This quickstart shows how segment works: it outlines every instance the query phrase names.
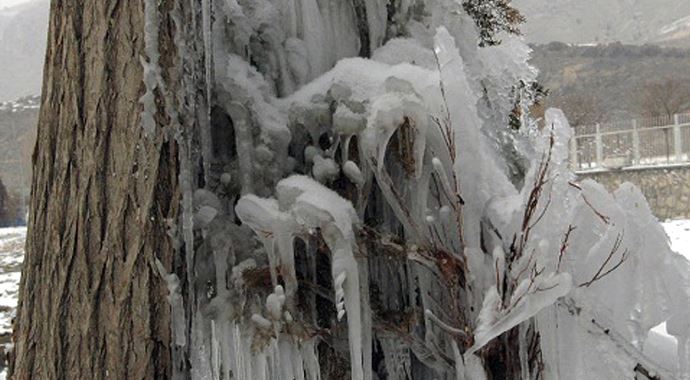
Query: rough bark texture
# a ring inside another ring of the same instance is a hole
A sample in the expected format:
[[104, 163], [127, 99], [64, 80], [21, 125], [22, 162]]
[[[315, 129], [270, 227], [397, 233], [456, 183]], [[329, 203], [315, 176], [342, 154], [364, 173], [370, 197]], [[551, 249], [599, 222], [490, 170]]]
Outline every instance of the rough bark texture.
[[[170, 314], [166, 298], [167, 290], [154, 265], [156, 256], [169, 268], [173, 257], [173, 248], [166, 230], [166, 220], [176, 219], [178, 206], [176, 146], [161, 133], [146, 138], [140, 125], [141, 106], [139, 100], [144, 91], [140, 58], [143, 53], [144, 2], [137, 0], [53, 0], [52, 5], [42, 102], [35, 153], [30, 222], [14, 337], [16, 342], [11, 368], [13, 379], [160, 379], [170, 377]], [[160, 37], [163, 63], [172, 61], [171, 21], [165, 15]], [[166, 123], [160, 111], [157, 117], [159, 126]]]

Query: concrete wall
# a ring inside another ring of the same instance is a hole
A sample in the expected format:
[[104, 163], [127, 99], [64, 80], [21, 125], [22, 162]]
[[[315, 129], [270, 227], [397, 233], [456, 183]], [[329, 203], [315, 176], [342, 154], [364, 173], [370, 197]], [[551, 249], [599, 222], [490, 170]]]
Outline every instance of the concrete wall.
[[690, 164], [689, 165], [675, 166], [633, 169], [615, 170], [603, 172], [583, 173], [578, 173], [578, 179], [592, 178], [602, 184], [611, 191], [616, 190], [621, 183], [631, 182], [640, 188], [647, 198], [653, 212], [660, 220], [671, 219], [690, 219]]

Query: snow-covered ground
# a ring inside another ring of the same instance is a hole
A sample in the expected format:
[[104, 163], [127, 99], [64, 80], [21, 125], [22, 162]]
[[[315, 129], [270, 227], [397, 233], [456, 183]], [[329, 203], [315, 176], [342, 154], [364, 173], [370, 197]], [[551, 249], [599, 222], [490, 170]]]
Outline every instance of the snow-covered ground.
[[678, 220], [674, 221], [669, 221], [663, 224], [666, 231], [670, 239], [672, 248], [675, 251], [681, 254], [690, 260], [690, 220]]
[[[10, 337], [12, 326], [12, 319], [14, 316], [17, 303], [17, 295], [24, 250], [24, 245], [26, 233], [26, 228], [6, 228], [0, 230], [0, 346], [6, 346], [10, 341]], [[5, 373], [4, 368], [0, 370], [0, 380], [5, 380]]]
[[9, 228], [5, 229], [0, 229], [0, 338], [11, 331], [11, 322], [17, 302], [17, 294], [20, 276], [21, 267], [23, 260], [24, 243], [26, 232], [26, 228]]
[[[662, 366], [670, 370], [675, 370], [677, 351], [677, 339], [666, 332], [666, 323], [663, 323], [651, 330], [644, 347], [645, 353], [650, 356]], [[690, 220], [676, 220], [663, 223], [664, 229], [669, 237], [672, 249], [690, 260]]]

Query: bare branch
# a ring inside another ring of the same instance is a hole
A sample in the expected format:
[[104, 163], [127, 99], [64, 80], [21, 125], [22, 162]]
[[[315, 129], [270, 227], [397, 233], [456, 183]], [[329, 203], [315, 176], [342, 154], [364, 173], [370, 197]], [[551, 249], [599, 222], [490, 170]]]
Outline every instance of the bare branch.
[[569, 246], [569, 241], [571, 234], [576, 228], [575, 226], [569, 225], [560, 249], [558, 262], [557, 267], [557, 272], [560, 271], [561, 264], [565, 253], [567, 250]]
[[615, 242], [606, 259], [592, 278], [592, 279], [586, 282], [579, 285], [579, 287], [587, 287], [591, 286], [595, 282], [600, 280], [620, 267], [626, 260], [628, 256], [628, 252], [627, 248], [622, 254], [620, 259], [614, 266], [609, 269], [605, 271], [604, 270], [609, 263], [615, 255], [619, 250], [622, 243], [623, 234], [619, 234], [617, 237]]

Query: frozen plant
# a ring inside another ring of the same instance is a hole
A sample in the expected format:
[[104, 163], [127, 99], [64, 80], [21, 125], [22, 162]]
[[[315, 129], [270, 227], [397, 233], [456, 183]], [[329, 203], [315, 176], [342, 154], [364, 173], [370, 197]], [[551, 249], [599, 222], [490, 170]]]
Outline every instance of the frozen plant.
[[[194, 16], [202, 33], [177, 39], [178, 49], [189, 53], [203, 105], [196, 113], [210, 119], [175, 133], [181, 148], [182, 227], [181, 264], [177, 274], [162, 273], [170, 285], [170, 300], [175, 319], [175, 340], [192, 358], [175, 369], [201, 379], [477, 379], [611, 379], [688, 377], [689, 263], [672, 252], [639, 190], [628, 184], [611, 194], [594, 181], [578, 182], [569, 168], [567, 151], [572, 132], [560, 110], [548, 110], [542, 131], [525, 112], [534, 100], [536, 72], [528, 63], [530, 49], [515, 34], [521, 18], [509, 1], [404, 0], [386, 1], [295, 0], [203, 0]], [[664, 321], [677, 340], [678, 368], [658, 365], [658, 351], [645, 349], [649, 330]], [[152, 50], [146, 63], [156, 61]]]

